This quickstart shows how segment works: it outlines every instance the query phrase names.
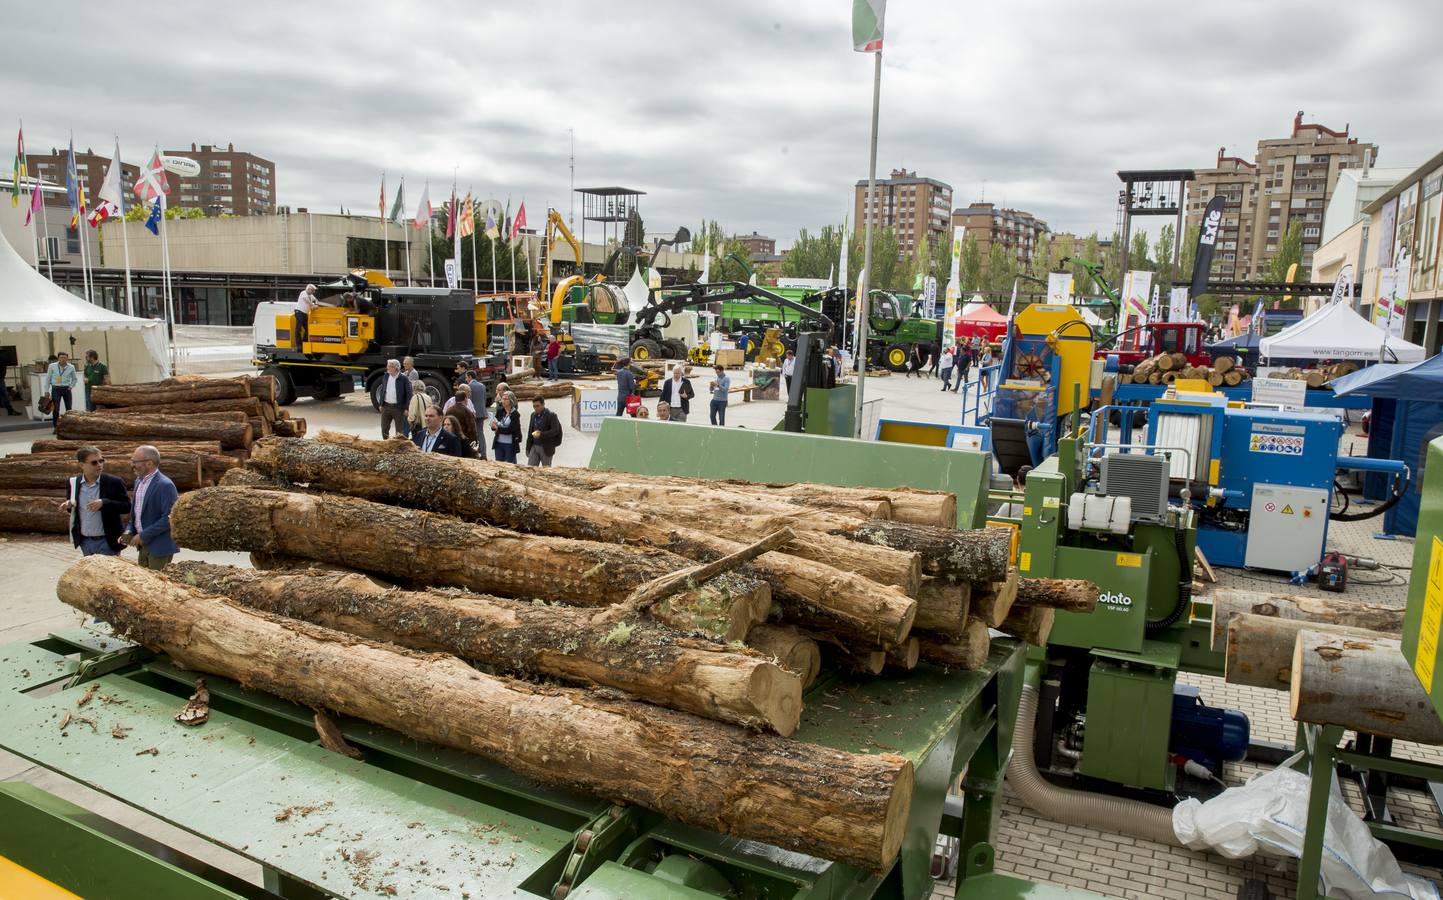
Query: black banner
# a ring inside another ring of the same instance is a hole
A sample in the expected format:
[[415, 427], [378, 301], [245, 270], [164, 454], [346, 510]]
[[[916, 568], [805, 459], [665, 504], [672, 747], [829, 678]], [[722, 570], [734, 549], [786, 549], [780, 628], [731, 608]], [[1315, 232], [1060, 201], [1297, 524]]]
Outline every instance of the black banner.
[[1203, 214], [1195, 257], [1195, 265], [1190, 288], [1190, 297], [1194, 300], [1206, 291], [1216, 244], [1220, 237], [1225, 199], [1223, 195], [1217, 195], [1208, 204]]

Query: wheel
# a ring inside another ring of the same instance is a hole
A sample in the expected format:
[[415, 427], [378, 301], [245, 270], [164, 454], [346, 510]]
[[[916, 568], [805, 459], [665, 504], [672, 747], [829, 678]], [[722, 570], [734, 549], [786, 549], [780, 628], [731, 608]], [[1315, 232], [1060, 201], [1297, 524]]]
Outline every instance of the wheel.
[[677, 360], [685, 360], [688, 354], [688, 350], [685, 342], [679, 339], [672, 338], [663, 340], [661, 347], [663, 358]]
[[630, 351], [632, 359], [638, 361], [649, 361], [663, 358], [661, 345], [656, 341], [649, 338], [640, 338], [631, 345]]
[[296, 392], [294, 383], [289, 374], [284, 368], [277, 366], [272, 366], [264, 369], [261, 374], [272, 376], [276, 382], [276, 403], [281, 406], [288, 406], [294, 403], [296, 399]]
[[326, 400], [340, 398], [342, 391], [342, 386], [339, 381], [331, 380], [325, 380], [317, 384], [313, 390], [313, 397], [318, 400]]
[[445, 400], [453, 394], [451, 387], [448, 381], [434, 374], [425, 374], [417, 387], [423, 387], [433, 404], [439, 407], [444, 404]]
[[904, 372], [908, 370], [909, 356], [908, 351], [903, 346], [892, 346], [884, 352], [884, 364], [891, 372]]

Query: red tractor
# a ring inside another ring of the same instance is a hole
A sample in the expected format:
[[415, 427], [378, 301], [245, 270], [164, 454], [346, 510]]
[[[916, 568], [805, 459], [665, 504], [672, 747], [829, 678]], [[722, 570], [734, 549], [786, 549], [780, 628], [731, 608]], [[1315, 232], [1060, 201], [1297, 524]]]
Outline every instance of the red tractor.
[[1128, 329], [1099, 345], [1095, 353], [1095, 358], [1106, 359], [1115, 356], [1119, 364], [1132, 365], [1163, 352], [1179, 352], [1185, 355], [1190, 365], [1199, 366], [1210, 365], [1213, 359], [1204, 351], [1205, 325], [1201, 322], [1155, 322]]

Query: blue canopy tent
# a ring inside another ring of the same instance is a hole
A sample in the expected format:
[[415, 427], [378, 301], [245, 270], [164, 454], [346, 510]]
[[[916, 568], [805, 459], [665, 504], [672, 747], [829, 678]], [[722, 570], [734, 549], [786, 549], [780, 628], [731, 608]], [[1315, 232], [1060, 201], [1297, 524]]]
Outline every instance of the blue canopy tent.
[[1370, 422], [1369, 456], [1403, 460], [1412, 471], [1407, 494], [1384, 515], [1384, 531], [1393, 534], [1415, 535], [1423, 477], [1423, 467], [1427, 443], [1443, 434], [1443, 354], [1420, 362], [1407, 364], [1385, 363], [1362, 369], [1333, 381], [1336, 395], [1357, 394], [1373, 398], [1373, 415]]

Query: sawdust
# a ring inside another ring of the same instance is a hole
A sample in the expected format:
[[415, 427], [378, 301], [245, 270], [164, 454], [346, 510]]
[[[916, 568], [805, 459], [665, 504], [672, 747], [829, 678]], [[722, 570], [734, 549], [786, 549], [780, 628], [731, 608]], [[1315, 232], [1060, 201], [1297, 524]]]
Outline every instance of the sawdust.
[[118, 739], [124, 739], [133, 728], [116, 724], [111, 728], [111, 737]]
[[289, 820], [294, 815], [298, 815], [303, 818], [321, 810], [328, 809], [334, 805], [333, 801], [327, 801], [318, 805], [305, 805], [289, 806], [276, 814], [275, 821], [282, 822]]
[[79, 698], [76, 704], [77, 709], [82, 708], [88, 705], [96, 695], [99, 689], [99, 684], [92, 682], [87, 688], [83, 695]]
[[145, 755], [158, 756], [159, 752], [158, 747], [150, 747], [136, 752], [135, 756]]

